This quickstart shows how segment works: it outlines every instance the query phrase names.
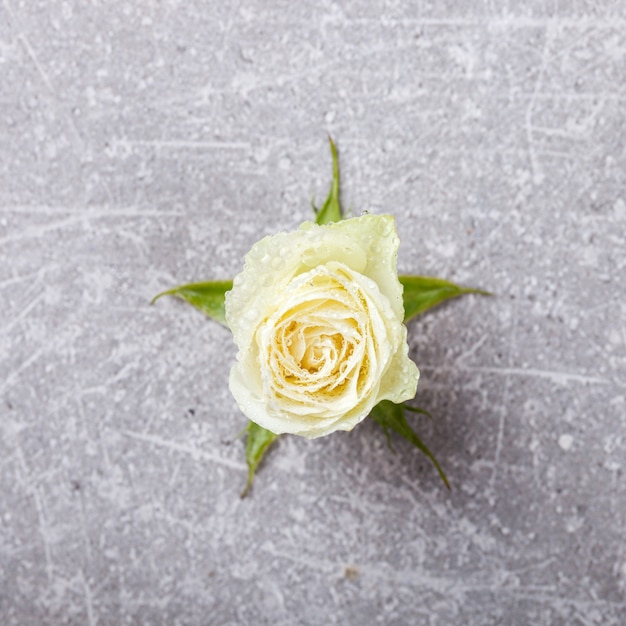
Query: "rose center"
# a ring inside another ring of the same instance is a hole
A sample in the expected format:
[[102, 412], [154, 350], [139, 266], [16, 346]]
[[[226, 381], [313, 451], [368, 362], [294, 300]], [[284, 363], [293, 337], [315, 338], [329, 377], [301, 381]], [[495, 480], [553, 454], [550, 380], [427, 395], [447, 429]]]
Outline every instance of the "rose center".
[[375, 348], [372, 338], [372, 324], [370, 306], [359, 284], [342, 267], [334, 268], [334, 274], [326, 267], [322, 267], [294, 281], [289, 298], [278, 311], [259, 328], [257, 338], [259, 347], [266, 356], [268, 391], [284, 397], [305, 399], [319, 406], [326, 400], [362, 394], [371, 378], [376, 365]]
[[[314, 330], [310, 333], [305, 332], [305, 347], [304, 352], [299, 362], [300, 367], [312, 373], [317, 373], [324, 369], [334, 370], [337, 363], [338, 356], [341, 352], [343, 338], [338, 334], [331, 335], [323, 333], [318, 333]], [[312, 337], [306, 337], [306, 335], [312, 335]]]

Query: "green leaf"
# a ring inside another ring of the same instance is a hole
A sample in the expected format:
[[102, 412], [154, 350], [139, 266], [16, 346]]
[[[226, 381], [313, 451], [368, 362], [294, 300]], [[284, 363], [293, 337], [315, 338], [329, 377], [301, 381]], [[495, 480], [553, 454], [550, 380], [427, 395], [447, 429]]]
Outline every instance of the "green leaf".
[[261, 461], [271, 445], [278, 439], [279, 435], [263, 428], [250, 420], [246, 430], [248, 434], [246, 445], [246, 461], [249, 469], [247, 482], [241, 495], [241, 499], [246, 496], [252, 484], [255, 473]]
[[321, 209], [316, 208], [313, 203], [313, 208], [316, 214], [315, 222], [321, 225], [340, 221], [343, 215], [343, 211], [341, 207], [339, 195], [340, 191], [339, 178], [339, 170], [338, 155], [336, 147], [330, 135], [329, 140], [333, 165], [333, 178], [330, 190], [327, 198]]
[[226, 326], [225, 315], [225, 293], [233, 288], [233, 281], [225, 280], [223, 281], [214, 281], [182, 285], [163, 292], [154, 297], [151, 304], [161, 297], [167, 295], [175, 296], [189, 303], [213, 319]]
[[434, 456], [411, 428], [408, 423], [404, 414], [405, 408], [414, 412], [426, 412], [420, 409], [416, 409], [407, 405], [397, 404], [387, 400], [382, 400], [372, 411], [371, 416], [382, 428], [386, 436], [388, 444], [392, 450], [390, 440], [390, 430], [394, 431], [406, 439], [428, 457], [435, 467], [441, 479], [449, 490], [450, 485], [446, 476], [441, 467]]
[[461, 287], [444, 279], [420, 276], [399, 276], [400, 281], [404, 288], [403, 295], [405, 314], [405, 322], [433, 307], [449, 299], [466, 294], [477, 294], [490, 296], [490, 293], [479, 289]]

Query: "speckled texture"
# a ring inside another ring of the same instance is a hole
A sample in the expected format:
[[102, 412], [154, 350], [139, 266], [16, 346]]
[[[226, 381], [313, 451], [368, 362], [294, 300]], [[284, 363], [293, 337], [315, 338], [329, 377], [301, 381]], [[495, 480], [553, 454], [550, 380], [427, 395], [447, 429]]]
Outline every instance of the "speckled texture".
[[[482, 625], [620, 626], [626, 614], [626, 287], [626, 4], [620, 1], [438, 2], [293, 2], [258, 0], [238, 3], [2, 0], [0, 15], [0, 624], [11, 626], [60, 624], [119, 625]], [[247, 500], [238, 499], [245, 477], [242, 442], [233, 438], [245, 423], [226, 387], [235, 349], [228, 332], [177, 300], [148, 304], [154, 293], [181, 282], [234, 276], [251, 245], [260, 237], [310, 218], [310, 198], [323, 199], [331, 177], [326, 131], [334, 135], [341, 153], [345, 203], [358, 212], [394, 212], [401, 236], [400, 271], [436, 275], [493, 290], [496, 298], [470, 297], [444, 306], [410, 325], [411, 353], [423, 372], [416, 402], [437, 417], [413, 421], [446, 470], [454, 488], [448, 493], [429, 464], [402, 440], [391, 455], [375, 423], [315, 441], [284, 437], [269, 455]]]

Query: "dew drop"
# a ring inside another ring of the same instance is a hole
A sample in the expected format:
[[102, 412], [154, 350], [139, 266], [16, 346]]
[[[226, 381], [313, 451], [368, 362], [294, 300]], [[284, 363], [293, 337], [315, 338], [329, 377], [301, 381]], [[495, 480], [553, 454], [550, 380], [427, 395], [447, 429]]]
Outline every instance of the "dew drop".
[[255, 308], [251, 308], [246, 312], [244, 317], [249, 320], [251, 320], [255, 319], [258, 315], [258, 310]]
[[317, 263], [317, 256], [314, 250], [310, 249], [306, 249], [303, 253], [301, 258], [303, 263], [304, 264], [310, 267], [314, 267]]

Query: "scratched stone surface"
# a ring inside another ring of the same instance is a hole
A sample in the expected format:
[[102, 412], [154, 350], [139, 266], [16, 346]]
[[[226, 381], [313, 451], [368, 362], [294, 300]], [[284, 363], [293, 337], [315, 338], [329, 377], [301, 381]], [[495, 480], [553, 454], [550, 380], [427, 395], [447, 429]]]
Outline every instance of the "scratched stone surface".
[[[227, 625], [623, 625], [626, 611], [626, 3], [618, 1], [440, 2], [356, 2], [253, 0], [238, 3], [2, 0], [0, 15], [0, 624], [11, 626], [62, 624]], [[435, 418], [412, 417], [416, 429], [435, 452], [453, 484], [448, 493], [427, 460], [405, 442], [394, 438], [392, 454], [377, 426], [367, 420], [353, 431], [313, 441], [284, 437], [266, 458], [248, 499], [238, 498], [245, 481], [244, 443], [235, 436], [246, 424], [226, 386], [235, 351], [228, 331], [179, 301], [165, 299], [150, 307], [151, 296], [178, 283], [234, 276], [250, 246], [265, 234], [294, 227], [311, 216], [310, 199], [323, 199], [331, 178], [326, 132], [335, 136], [341, 154], [344, 204], [355, 212], [394, 212], [402, 239], [400, 271], [434, 275], [492, 290], [494, 298], [467, 297], [438, 308], [409, 325], [411, 353], [423, 373], [415, 402]]]

